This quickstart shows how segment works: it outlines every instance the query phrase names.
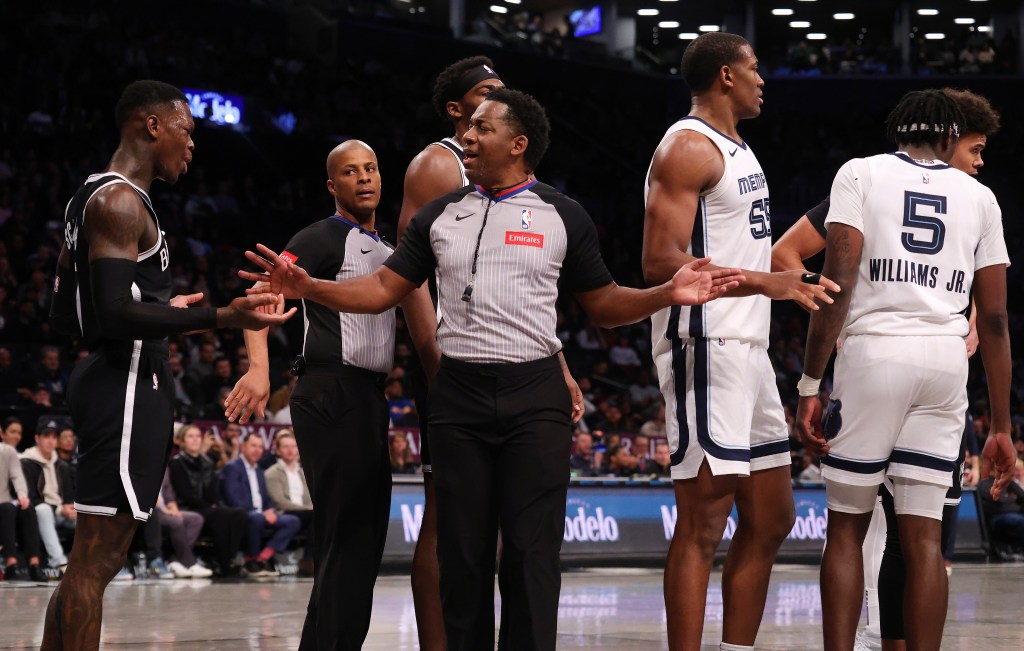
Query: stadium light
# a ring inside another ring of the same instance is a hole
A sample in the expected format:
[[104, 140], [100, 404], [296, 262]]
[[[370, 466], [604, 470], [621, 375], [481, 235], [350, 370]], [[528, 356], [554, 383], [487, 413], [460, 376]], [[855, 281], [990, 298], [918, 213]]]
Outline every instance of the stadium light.
[[778, 9], [773, 9], [771, 13], [776, 16], [791, 16], [795, 13], [793, 9], [785, 8], [776, 8]]
[[977, 31], [980, 32], [990, 32], [991, 30], [990, 26], [987, 25], [977, 26]]
[[505, 14], [509, 11], [506, 7], [498, 5], [491, 5], [489, 8], [492, 12], [501, 14]]
[[825, 40], [828, 36], [824, 33], [808, 33], [805, 37], [809, 40]]
[[660, 13], [658, 9], [640, 9], [637, 11], [637, 15], [642, 16], [656, 16]]
[[833, 18], [837, 20], [851, 20], [855, 18], [855, 16], [853, 13], [845, 12], [842, 12], [833, 14]]
[[678, 35], [679, 40], [693, 40], [698, 38], [699, 34], [695, 32], [683, 32]]
[[946, 35], [943, 33], [925, 33], [925, 40], [942, 40], [946, 38]]
[[939, 14], [939, 11], [936, 9], [926, 8], [916, 10], [917, 14], [923, 16], [934, 16]]
[[960, 25], [970, 25], [975, 24], [976, 20], [968, 17], [969, 18], [955, 18], [954, 23]]
[[789, 24], [790, 27], [799, 29], [806, 28], [810, 28], [811, 23], [808, 21], [797, 20], [799, 21], [791, 21]]
[[517, 5], [521, 4], [522, 0], [505, 0], [508, 4], [512, 4]]
[[704, 32], [717, 32], [721, 30], [721, 27], [718, 25], [709, 24], [705, 25], [699, 25], [699, 31]]
[[657, 27], [667, 29], [678, 28], [681, 24], [677, 21], [660, 21]]

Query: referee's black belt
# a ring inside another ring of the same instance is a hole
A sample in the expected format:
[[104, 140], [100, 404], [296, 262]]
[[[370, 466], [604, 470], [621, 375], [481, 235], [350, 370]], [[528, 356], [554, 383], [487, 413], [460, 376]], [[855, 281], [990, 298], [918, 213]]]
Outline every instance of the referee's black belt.
[[561, 371], [561, 365], [557, 355], [551, 356], [523, 362], [473, 362], [455, 359], [445, 356], [441, 356], [441, 366], [454, 371], [499, 377], [513, 377], [533, 374], [556, 369]]
[[307, 375], [330, 375], [362, 382], [368, 382], [384, 388], [388, 375], [387, 373], [373, 371], [366, 369], [337, 362], [311, 362], [298, 355], [293, 366], [293, 374], [300, 376]]

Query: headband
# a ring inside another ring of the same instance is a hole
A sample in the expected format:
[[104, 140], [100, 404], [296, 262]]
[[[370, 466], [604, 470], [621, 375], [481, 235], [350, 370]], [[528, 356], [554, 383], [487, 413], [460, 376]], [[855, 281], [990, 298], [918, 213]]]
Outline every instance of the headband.
[[446, 101], [460, 101], [465, 94], [480, 82], [487, 79], [500, 79], [496, 72], [488, 65], [479, 65], [469, 69], [464, 72], [452, 87], [451, 94]]

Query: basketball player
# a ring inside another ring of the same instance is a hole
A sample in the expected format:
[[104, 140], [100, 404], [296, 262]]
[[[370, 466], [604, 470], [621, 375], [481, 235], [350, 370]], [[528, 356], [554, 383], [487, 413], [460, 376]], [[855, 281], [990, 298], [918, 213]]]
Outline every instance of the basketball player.
[[[853, 648], [863, 586], [861, 549], [881, 482], [890, 484], [907, 573], [903, 610], [907, 645], [912, 648], [939, 649], [945, 617], [948, 586], [940, 549], [940, 528], [944, 499], [955, 472], [967, 405], [967, 357], [963, 339], [969, 333], [966, 315], [972, 290], [978, 310], [978, 334], [989, 387], [992, 422], [990, 438], [1000, 477], [994, 489], [1002, 490], [1012, 477], [1015, 456], [1009, 440], [1010, 351], [1005, 309], [1007, 256], [998, 206], [990, 190], [946, 163], [954, 156], [963, 116], [955, 100], [938, 90], [908, 92], [889, 116], [886, 129], [899, 151], [850, 161], [839, 170], [830, 195], [825, 270], [847, 288], [836, 302], [811, 315], [796, 425], [807, 446], [822, 457], [829, 512], [828, 538], [821, 569], [824, 641], [827, 649]], [[820, 380], [839, 334], [844, 338], [836, 364], [835, 384], [822, 436], [811, 430]]]
[[707, 589], [713, 558], [735, 501], [739, 515], [738, 527], [730, 546], [723, 576], [724, 618], [722, 649], [752, 649], [762, 616], [772, 563], [795, 518], [790, 482], [788, 431], [767, 350], [771, 300], [794, 300], [812, 310], [816, 297], [829, 302], [826, 291], [839, 288], [825, 277], [807, 283], [800, 272], [770, 273], [771, 224], [768, 192], [759, 162], [737, 131], [738, 121], [759, 116], [763, 83], [752, 48], [741, 36], [725, 33], [707, 33], [694, 40], [684, 53], [681, 72], [692, 93], [691, 113], [670, 128], [655, 153], [648, 175], [643, 256], [644, 275], [649, 284], [662, 283], [676, 266], [710, 254], [717, 263], [742, 268], [747, 281], [720, 301], [700, 307], [670, 307], [652, 316], [653, 352], [665, 401], [678, 517], [666, 564], [665, 587], [669, 647], [675, 650], [700, 648]]
[[59, 258], [50, 320], [58, 331], [82, 338], [92, 353], [74, 369], [69, 384], [69, 406], [78, 432], [80, 457], [76, 501], [78, 523], [69, 565], [47, 608], [42, 649], [98, 649], [104, 588], [125, 563], [126, 552], [139, 522], [147, 522], [157, 498], [171, 445], [174, 386], [168, 364], [166, 336], [221, 327], [261, 328], [286, 321], [295, 311], [281, 315], [260, 313], [257, 308], [276, 302], [273, 296], [237, 298], [226, 308], [188, 307], [202, 299], [202, 294], [170, 297], [172, 282], [167, 245], [147, 192], [156, 178], [173, 185], [192, 160], [194, 125], [185, 96], [177, 88], [158, 81], [135, 81], [124, 90], [114, 111], [121, 141], [105, 171], [88, 177], [67, 206], [65, 221], [65, 243]]
[[[293, 370], [300, 377], [291, 398], [291, 413], [313, 504], [313, 545], [317, 553], [314, 581], [299, 649], [303, 651], [322, 649], [360, 649], [369, 629], [374, 585], [380, 566], [387, 531], [392, 489], [388, 445], [387, 401], [383, 391], [384, 379], [394, 366], [395, 310], [375, 315], [341, 314], [316, 303], [303, 302], [304, 330], [302, 353]], [[328, 279], [349, 278], [374, 272], [394, 249], [376, 234], [376, 209], [382, 196], [377, 156], [367, 144], [351, 139], [336, 146], [326, 158], [327, 189], [334, 199], [335, 213], [304, 228], [285, 247], [295, 263], [317, 277]], [[252, 412], [261, 417], [270, 391], [267, 330], [245, 333], [251, 368], [237, 383], [225, 402], [227, 419], [246, 421]], [[433, 377], [439, 360], [434, 313], [426, 286], [410, 294], [403, 303], [407, 322], [428, 375]]]
[[[865, 593], [868, 612], [866, 629], [857, 635], [858, 644], [868, 649], [880, 649], [882, 644], [882, 629], [886, 630], [885, 639], [902, 645], [903, 635], [902, 599], [905, 570], [900, 550], [898, 526], [887, 527], [886, 520], [896, 521], [891, 496], [883, 485], [882, 495], [877, 501], [863, 546]], [[969, 91], [944, 88], [943, 92], [957, 103], [964, 119], [950, 166], [975, 177], [983, 165], [982, 153], [990, 137], [999, 130], [999, 117], [986, 98]], [[825, 246], [825, 223], [830, 203], [828, 197], [795, 223], [772, 248], [772, 263], [775, 270], [802, 269], [804, 260], [819, 253]], [[950, 543], [955, 529], [960, 498], [967, 432], [973, 425], [968, 416], [958, 462], [943, 512], [942, 525], [942, 552], [947, 559], [952, 553]], [[969, 359], [977, 350], [976, 310], [971, 309], [970, 331], [965, 340]], [[879, 592], [879, 583], [885, 585], [885, 591]]]
[[[433, 103], [436, 113], [453, 124], [454, 135], [430, 144], [412, 160], [406, 172], [403, 201], [398, 228], [399, 241], [413, 216], [427, 203], [469, 184], [464, 165], [464, 136], [470, 127], [470, 118], [492, 89], [504, 87], [488, 57], [474, 56], [454, 62], [438, 76], [434, 86]], [[410, 374], [417, 410], [420, 415], [420, 456], [424, 479], [425, 507], [413, 560], [412, 584], [420, 648], [426, 651], [446, 649], [441, 609], [436, 549], [437, 519], [433, 476], [429, 451], [427, 390], [424, 376], [419, 368]], [[573, 398], [573, 422], [577, 422], [583, 414], [582, 395], [560, 352], [559, 357], [565, 379]]]

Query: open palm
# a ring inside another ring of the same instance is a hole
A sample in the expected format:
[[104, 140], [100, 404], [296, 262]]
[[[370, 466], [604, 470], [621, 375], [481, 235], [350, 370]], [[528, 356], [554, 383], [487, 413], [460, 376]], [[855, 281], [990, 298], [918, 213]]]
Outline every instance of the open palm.
[[693, 261], [680, 268], [672, 278], [672, 301], [678, 305], [695, 305], [702, 304], [719, 297], [728, 291], [737, 287], [745, 279], [740, 269], [730, 268], [723, 268], [708, 270], [703, 268], [710, 262], [710, 258], [702, 258]]

